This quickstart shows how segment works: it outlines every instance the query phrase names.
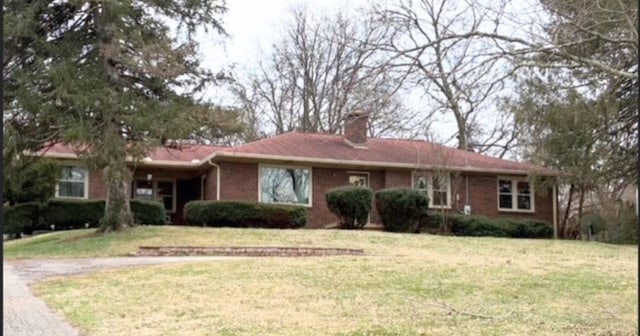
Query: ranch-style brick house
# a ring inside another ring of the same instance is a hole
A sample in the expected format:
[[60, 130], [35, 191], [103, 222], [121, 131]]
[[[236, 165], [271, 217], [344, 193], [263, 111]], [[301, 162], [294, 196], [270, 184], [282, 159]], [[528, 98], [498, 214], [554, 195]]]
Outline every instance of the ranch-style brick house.
[[[532, 176], [545, 179], [554, 179], [558, 172], [539, 166], [500, 159], [423, 141], [413, 140], [367, 138], [367, 114], [353, 113], [345, 118], [344, 135], [292, 132], [234, 147], [221, 147], [201, 145], [188, 145], [158, 148], [141, 161], [131, 165], [134, 177], [131, 187], [131, 196], [135, 199], [157, 200], [163, 202], [174, 224], [183, 223], [183, 207], [190, 200], [239, 200], [269, 203], [295, 204], [308, 207], [309, 215], [308, 228], [324, 228], [338, 221], [325, 204], [325, 193], [329, 188], [351, 184], [368, 186], [374, 190], [391, 187], [409, 187], [424, 190], [430, 197], [430, 208], [493, 217], [524, 217], [544, 220], [557, 226], [557, 187], [549, 187], [544, 190], [533, 182]], [[56, 143], [41, 154], [46, 157], [63, 159], [66, 163], [56, 191], [56, 197], [67, 198], [106, 199], [106, 187], [100, 171], [88, 171], [77, 162], [74, 147]], [[374, 209], [370, 218], [371, 223], [380, 223], [379, 215]]]

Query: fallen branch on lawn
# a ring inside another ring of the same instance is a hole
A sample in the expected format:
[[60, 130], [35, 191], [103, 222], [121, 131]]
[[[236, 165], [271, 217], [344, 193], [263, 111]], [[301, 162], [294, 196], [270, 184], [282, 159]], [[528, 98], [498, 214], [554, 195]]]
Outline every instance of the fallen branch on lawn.
[[500, 316], [493, 316], [476, 314], [462, 311], [454, 308], [450, 306], [443, 302], [428, 302], [427, 304], [431, 306], [446, 310], [452, 313], [474, 317], [484, 319], [502, 319], [506, 318], [511, 315], [515, 311], [511, 310], [507, 314]]

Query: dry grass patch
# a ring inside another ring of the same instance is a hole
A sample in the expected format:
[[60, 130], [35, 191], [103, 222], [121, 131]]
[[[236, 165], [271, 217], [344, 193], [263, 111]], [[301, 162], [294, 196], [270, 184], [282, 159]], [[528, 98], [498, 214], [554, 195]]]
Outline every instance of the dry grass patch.
[[[199, 238], [201, 243], [232, 245], [301, 245], [363, 248], [372, 255], [364, 257], [294, 258], [262, 258], [180, 265], [153, 266], [101, 272], [85, 276], [52, 280], [35, 285], [35, 289], [51, 306], [88, 335], [469, 335], [637, 335], [637, 251], [634, 247], [615, 246], [593, 243], [483, 238], [464, 238], [392, 234], [377, 232], [241, 230], [220, 229]], [[453, 309], [442, 309], [442, 302]], [[172, 243], [183, 244], [178, 237]]]

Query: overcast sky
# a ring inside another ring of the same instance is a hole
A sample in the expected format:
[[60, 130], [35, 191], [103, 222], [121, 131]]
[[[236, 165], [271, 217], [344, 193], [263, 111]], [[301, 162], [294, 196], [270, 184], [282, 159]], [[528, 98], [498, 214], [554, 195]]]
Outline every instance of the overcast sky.
[[[311, 13], [316, 13], [331, 11], [347, 11], [367, 5], [368, 0], [227, 0], [228, 11], [223, 17], [223, 25], [231, 38], [223, 39], [215, 33], [207, 34], [200, 34], [200, 44], [204, 65], [213, 70], [218, 70], [234, 66], [236, 73], [245, 73], [258, 65], [258, 60], [268, 55], [272, 44], [279, 40], [284, 24], [289, 17], [289, 10], [294, 6], [307, 6]], [[448, 113], [438, 114], [432, 128], [432, 136], [439, 142], [451, 137], [456, 131], [455, 119]], [[217, 87], [213, 87], [204, 95], [217, 103], [224, 104], [233, 104], [231, 97], [224, 90]], [[419, 109], [427, 109], [419, 94], [407, 96], [407, 105]], [[388, 2], [391, 0], [375, 0], [379, 2]], [[448, 143], [454, 145], [454, 141]]]

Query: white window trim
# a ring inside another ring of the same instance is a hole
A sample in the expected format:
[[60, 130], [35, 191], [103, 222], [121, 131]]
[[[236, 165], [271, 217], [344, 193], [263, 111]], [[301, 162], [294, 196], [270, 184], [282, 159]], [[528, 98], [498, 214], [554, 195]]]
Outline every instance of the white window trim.
[[[428, 172], [414, 171], [412, 174], [411, 188], [415, 189], [416, 176], [426, 176], [427, 180], [427, 194], [429, 198], [429, 208], [436, 209], [452, 209], [452, 201], [451, 188], [452, 190], [451, 181], [451, 174], [449, 173], [438, 174], [433, 172]], [[433, 205], [432, 199], [433, 197], [433, 188], [432, 177], [435, 175], [442, 175], [446, 176], [447, 182], [447, 205]]]
[[[312, 167], [306, 166], [287, 165], [267, 164], [258, 164], [258, 202], [263, 204], [286, 205], [302, 206], [304, 207], [311, 208], [313, 203], [313, 171]], [[273, 168], [296, 169], [307, 169], [309, 172], [309, 196], [307, 204], [299, 203], [273, 202], [268, 203], [261, 200], [262, 193], [261, 186], [261, 173], [263, 168]]]
[[[172, 214], [177, 211], [177, 204], [176, 200], [177, 194], [177, 186], [176, 179], [164, 178], [159, 178], [151, 180], [152, 184], [152, 196], [154, 201], [161, 202], [164, 206], [164, 203], [158, 200], [157, 189], [158, 191], [157, 184], [159, 182], [170, 182], [173, 184], [172, 191], [172, 210], [166, 210], [166, 212]], [[146, 181], [146, 178], [134, 178], [133, 182], [132, 195], [132, 199], [135, 199], [137, 186], [137, 181]]]
[[[497, 204], [497, 208], [499, 212], [506, 212], [529, 213], [535, 213], [535, 195], [534, 184], [526, 178], [522, 177], [504, 176], [498, 176], [496, 180]], [[530, 191], [531, 205], [531, 209], [517, 209], [517, 198], [518, 194], [517, 185], [518, 182], [525, 182], [529, 183]], [[511, 181], [512, 185], [512, 208], [500, 208], [500, 180], [506, 180]]]
[[[352, 176], [366, 176], [367, 185], [365, 186], [368, 188], [370, 188], [370, 172], [364, 171], [347, 171], [347, 179]], [[347, 182], [348, 183], [349, 183], [348, 179]]]
[[56, 183], [55, 190], [55, 198], [64, 199], [88, 199], [89, 193], [89, 171], [84, 167], [76, 165], [64, 165], [63, 167], [77, 168], [84, 171], [84, 179], [83, 183], [84, 183], [83, 197], [65, 196], [60, 196], [59, 191], [59, 182], [74, 182], [79, 183], [79, 181], [69, 180], [63, 180], [59, 178]]

